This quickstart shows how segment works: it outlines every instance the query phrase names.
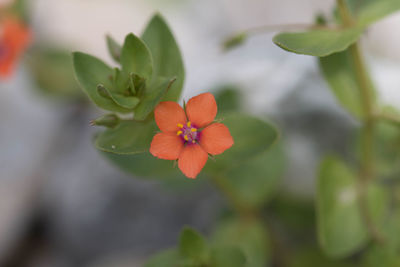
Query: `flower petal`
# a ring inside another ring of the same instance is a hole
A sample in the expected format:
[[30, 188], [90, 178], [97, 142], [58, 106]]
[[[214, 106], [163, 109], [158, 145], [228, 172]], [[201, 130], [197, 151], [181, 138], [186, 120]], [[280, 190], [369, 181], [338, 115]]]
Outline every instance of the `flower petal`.
[[185, 124], [187, 120], [186, 121], [186, 116], [184, 111], [180, 105], [175, 102], [169, 101], [165, 101], [160, 103], [159, 103], [155, 109], [154, 113], [156, 122], [161, 131], [166, 132], [172, 132], [176, 133], [180, 129], [177, 124]]
[[204, 93], [192, 98], [188, 102], [186, 106], [186, 113], [189, 119], [195, 127], [201, 128], [206, 126], [211, 123], [214, 119], [217, 113], [217, 105], [214, 96], [210, 93]]
[[153, 138], [150, 148], [150, 153], [154, 156], [162, 159], [169, 160], [174, 160], [178, 159], [179, 155], [180, 155], [184, 145], [181, 138], [175, 134], [163, 133], [157, 133]]
[[206, 163], [208, 158], [208, 154], [197, 144], [187, 144], [183, 149], [179, 157], [178, 164], [179, 169], [183, 172], [183, 174], [190, 178], [194, 179], [200, 172]]
[[223, 153], [227, 149], [231, 147], [234, 143], [233, 139], [228, 128], [224, 124], [220, 123], [215, 123], [208, 126], [202, 131], [201, 130], [200, 144], [204, 150], [208, 153], [213, 155], [217, 155]]

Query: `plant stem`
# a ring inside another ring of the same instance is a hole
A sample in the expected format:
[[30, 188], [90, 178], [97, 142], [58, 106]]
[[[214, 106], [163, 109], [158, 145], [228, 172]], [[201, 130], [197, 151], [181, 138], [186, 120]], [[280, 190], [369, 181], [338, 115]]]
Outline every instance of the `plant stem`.
[[[362, 149], [361, 167], [359, 177], [359, 194], [360, 210], [371, 236], [379, 243], [383, 243], [385, 239], [375, 224], [368, 208], [368, 198], [367, 192], [369, 184], [375, 177], [374, 146], [375, 119], [372, 93], [373, 91], [373, 87], [364, 63], [360, 50], [359, 43], [357, 42], [350, 46], [349, 50], [354, 66], [357, 80], [360, 92], [364, 116], [363, 118], [362, 137], [363, 144]], [[350, 27], [355, 23], [348, 8], [344, 0], [337, 0], [339, 11], [345, 27]]]

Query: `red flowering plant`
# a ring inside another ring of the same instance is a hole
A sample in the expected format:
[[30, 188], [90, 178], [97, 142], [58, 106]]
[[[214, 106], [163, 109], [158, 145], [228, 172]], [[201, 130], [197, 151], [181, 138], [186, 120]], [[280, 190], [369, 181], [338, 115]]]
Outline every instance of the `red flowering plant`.
[[[275, 192], [270, 188], [276, 188], [283, 168], [282, 150], [280, 144], [274, 144], [279, 137], [275, 128], [266, 122], [242, 112], [237, 105], [227, 105], [229, 90], [212, 93], [206, 92], [190, 98], [182, 107], [178, 104], [183, 87], [184, 75], [184, 67], [180, 51], [173, 35], [162, 17], [158, 14], [153, 17], [142, 35], [128, 34], [122, 46], [108, 35], [107, 43], [111, 57], [117, 65], [114, 69], [96, 57], [79, 52], [73, 53], [73, 63], [76, 78], [83, 90], [97, 106], [109, 112], [92, 121], [92, 125], [107, 127], [95, 136], [95, 145], [107, 159], [135, 177], [158, 178], [165, 182], [177, 179], [184, 184], [209, 178], [225, 192], [227, 188], [244, 209], [262, 205]], [[269, 169], [276, 170], [265, 184], [265, 175]], [[261, 231], [258, 238], [264, 239], [265, 235]], [[208, 157], [213, 159], [207, 165]], [[196, 180], [187, 179], [183, 177], [196, 178]], [[194, 234], [188, 229], [189, 235]], [[257, 223], [254, 227], [259, 230]]]

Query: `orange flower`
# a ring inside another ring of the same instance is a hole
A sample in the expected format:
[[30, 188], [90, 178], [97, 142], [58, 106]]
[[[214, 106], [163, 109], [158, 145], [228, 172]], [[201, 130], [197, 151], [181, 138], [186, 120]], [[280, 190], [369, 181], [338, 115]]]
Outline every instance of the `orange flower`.
[[17, 61], [29, 43], [31, 39], [31, 34], [29, 29], [18, 20], [15, 18], [7, 18], [2, 20], [0, 26], [0, 78], [5, 78], [11, 75]]
[[215, 117], [217, 113], [217, 105], [214, 96], [210, 93], [204, 93], [190, 99], [186, 106], [186, 113], [180, 105], [175, 102], [168, 101], [160, 103], [155, 109], [155, 120], [161, 132], [156, 134], [151, 142], [150, 152], [153, 156], [167, 160], [178, 160], [178, 166], [185, 175], [190, 178], [196, 178], [206, 163], [209, 154], [214, 155], [220, 154], [232, 146], [234, 142], [228, 128], [223, 123], [213, 123]]

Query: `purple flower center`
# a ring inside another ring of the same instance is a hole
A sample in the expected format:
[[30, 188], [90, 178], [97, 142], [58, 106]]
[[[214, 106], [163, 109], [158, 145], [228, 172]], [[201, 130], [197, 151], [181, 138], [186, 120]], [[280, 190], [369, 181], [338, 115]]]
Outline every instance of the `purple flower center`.
[[182, 129], [177, 132], [177, 135], [181, 137], [185, 143], [194, 143], [198, 142], [200, 134], [198, 131], [198, 129], [192, 125], [190, 121], [185, 124], [187, 125], [179, 124], [178, 123], [178, 127]]

